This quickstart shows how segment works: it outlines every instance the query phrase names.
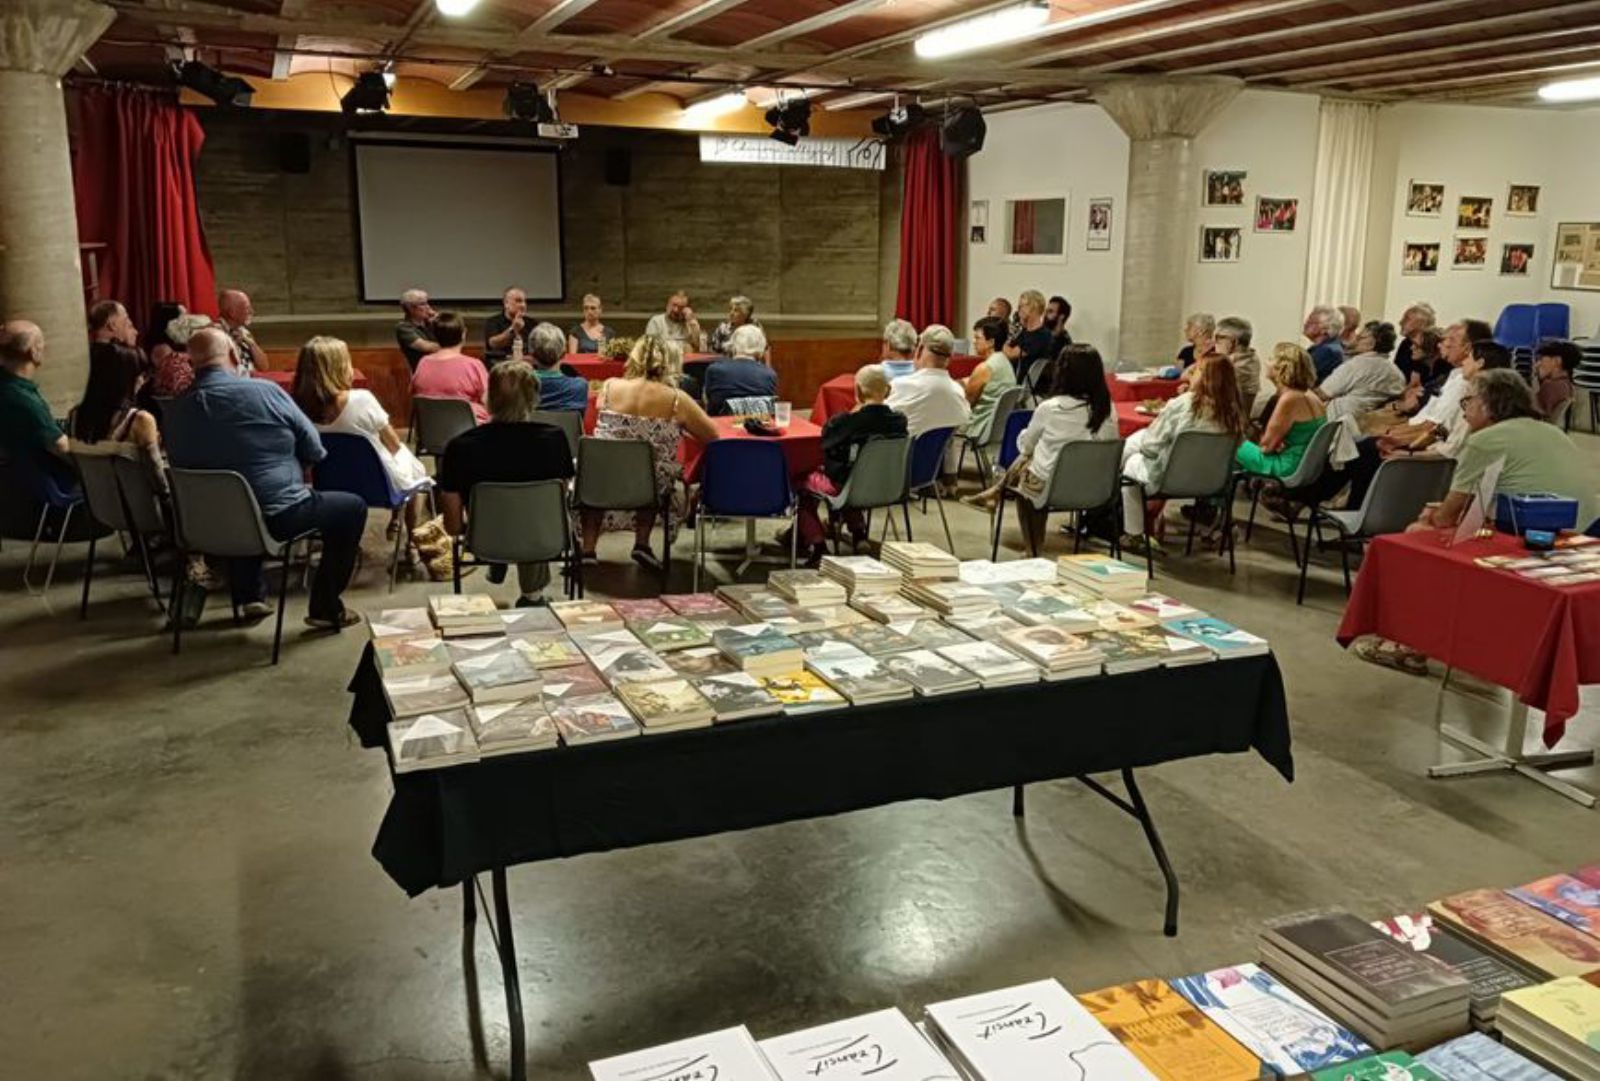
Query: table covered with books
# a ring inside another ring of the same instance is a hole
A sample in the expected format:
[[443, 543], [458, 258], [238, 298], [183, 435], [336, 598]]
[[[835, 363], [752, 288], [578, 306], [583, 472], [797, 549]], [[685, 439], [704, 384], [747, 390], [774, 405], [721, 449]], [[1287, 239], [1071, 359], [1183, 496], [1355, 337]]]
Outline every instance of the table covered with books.
[[1124, 372], [1120, 373], [1108, 373], [1107, 384], [1113, 401], [1135, 403], [1152, 400], [1169, 400], [1177, 395], [1180, 381], [1176, 378], [1157, 378], [1141, 372]]
[[1512, 691], [1523, 704], [1545, 711], [1544, 742], [1551, 747], [1562, 737], [1567, 719], [1578, 711], [1580, 685], [1600, 683], [1600, 580], [1563, 581], [1577, 577], [1587, 553], [1600, 552], [1600, 544], [1549, 556], [1530, 555], [1520, 538], [1502, 533], [1449, 546], [1436, 531], [1379, 536], [1369, 545], [1336, 637], [1344, 644], [1373, 633]]

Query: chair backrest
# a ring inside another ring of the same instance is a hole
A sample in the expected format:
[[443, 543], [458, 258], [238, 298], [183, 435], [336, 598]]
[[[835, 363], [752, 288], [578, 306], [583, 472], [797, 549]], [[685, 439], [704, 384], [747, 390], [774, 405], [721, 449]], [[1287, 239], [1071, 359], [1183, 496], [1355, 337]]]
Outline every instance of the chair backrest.
[[1020, 406], [1026, 393], [1026, 388], [1020, 385], [1013, 385], [1002, 392], [997, 399], [986, 429], [980, 433], [974, 433], [978, 441], [991, 448], [998, 446], [1003, 442], [1007, 425], [1011, 416]]
[[933, 484], [939, 477], [947, 447], [955, 432], [953, 427], [929, 429], [915, 437], [908, 462], [907, 491], [915, 491]]
[[529, 418], [530, 421], [547, 424], [561, 429], [567, 440], [572, 457], [577, 458], [579, 442], [583, 435], [583, 413], [571, 410], [552, 410], [550, 411], [534, 411]]
[[1498, 316], [1494, 330], [1494, 340], [1509, 348], [1521, 346], [1530, 347], [1536, 344], [1537, 309], [1531, 304], [1518, 303], [1505, 306]]
[[394, 490], [388, 472], [374, 447], [366, 437], [349, 433], [322, 433], [320, 438], [327, 455], [314, 467], [314, 486], [317, 490], [344, 492], [358, 495], [371, 507], [391, 509], [404, 501], [404, 496]]
[[462, 399], [414, 396], [412, 400], [411, 422], [415, 432], [416, 449], [419, 453], [441, 455], [450, 441], [457, 435], [476, 426], [476, 419], [470, 404]]
[[116, 454], [73, 451], [71, 457], [79, 475], [83, 497], [91, 515], [108, 528], [119, 531], [129, 531], [132, 527], [125, 510], [112, 462]]
[[1558, 404], [1548, 419], [1560, 430], [1567, 430], [1571, 409], [1574, 399], [1569, 397]]
[[1360, 507], [1358, 533], [1369, 536], [1401, 532], [1417, 519], [1425, 504], [1442, 499], [1447, 491], [1456, 464], [1448, 458], [1395, 458], [1382, 462]]
[[1007, 419], [1002, 431], [998, 463], [1002, 467], [1009, 467], [1019, 455], [1019, 436], [1033, 420], [1034, 410], [1015, 408]]
[[1283, 487], [1292, 490], [1306, 488], [1318, 481], [1326, 469], [1334, 440], [1341, 427], [1340, 422], [1326, 422], [1316, 430], [1306, 448], [1300, 463], [1292, 474], [1282, 480]]
[[702, 465], [700, 499], [703, 511], [714, 516], [735, 517], [776, 517], [784, 515], [794, 502], [786, 457], [780, 444], [761, 439], [717, 439], [706, 446]]
[[1535, 329], [1535, 341], [1551, 338], [1567, 339], [1570, 335], [1570, 306], [1563, 302], [1542, 302], [1536, 306]]
[[268, 531], [256, 499], [244, 477], [236, 472], [220, 470], [194, 470], [174, 468], [169, 471], [176, 532], [184, 551], [229, 558], [249, 558], [275, 554], [282, 546]]
[[653, 451], [650, 443], [640, 440], [583, 437], [579, 442], [576, 491], [577, 504], [588, 509], [633, 510], [656, 507], [660, 501], [655, 484]]
[[1121, 483], [1124, 440], [1077, 440], [1066, 443], [1059, 452], [1048, 489], [1034, 504], [1041, 510], [1060, 511], [1082, 511], [1098, 509], [1119, 496]]
[[1161, 485], [1161, 495], [1167, 498], [1201, 498], [1220, 494], [1230, 483], [1238, 441], [1233, 436], [1223, 433], [1192, 431], [1180, 432], [1174, 443]]
[[167, 529], [166, 517], [163, 512], [164, 500], [145, 463], [118, 455], [112, 457], [112, 466], [122, 497], [122, 503], [133, 529], [142, 534], [162, 533]]
[[1052, 360], [1048, 357], [1042, 357], [1031, 362], [1025, 374], [1026, 389], [1037, 396], [1039, 380]]
[[905, 498], [911, 442], [909, 436], [872, 439], [862, 445], [852, 464], [849, 476], [838, 497], [840, 508], [867, 509], [897, 504]]
[[466, 525], [466, 543], [476, 559], [497, 563], [541, 562], [562, 558], [570, 549], [571, 535], [565, 500], [566, 489], [563, 481], [553, 479], [527, 482], [480, 482], [472, 485]]

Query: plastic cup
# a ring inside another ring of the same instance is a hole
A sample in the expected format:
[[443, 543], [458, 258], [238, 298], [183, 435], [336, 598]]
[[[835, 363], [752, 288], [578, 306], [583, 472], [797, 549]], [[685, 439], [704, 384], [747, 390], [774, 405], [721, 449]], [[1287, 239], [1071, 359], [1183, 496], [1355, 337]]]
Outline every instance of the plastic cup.
[[775, 426], [780, 429], [787, 429], [790, 423], [792, 408], [792, 403], [785, 401], [777, 401], [774, 406], [774, 418]]

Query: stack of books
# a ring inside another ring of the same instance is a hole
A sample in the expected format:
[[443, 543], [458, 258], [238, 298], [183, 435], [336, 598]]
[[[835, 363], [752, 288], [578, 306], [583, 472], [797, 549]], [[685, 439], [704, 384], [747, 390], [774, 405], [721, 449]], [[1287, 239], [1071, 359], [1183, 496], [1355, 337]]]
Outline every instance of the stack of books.
[[1255, 1081], [1263, 1075], [1262, 1062], [1162, 980], [1146, 979], [1077, 996], [1088, 1012], [1157, 1077], [1179, 1081]]
[[1002, 634], [998, 642], [1042, 669], [1045, 681], [1060, 681], [1100, 674], [1105, 658], [1100, 649], [1083, 636], [1074, 634], [1056, 626], [1025, 626]]
[[1566, 976], [1585, 977], [1600, 971], [1600, 942], [1565, 923], [1499, 890], [1477, 889], [1429, 903], [1428, 911], [1446, 927], [1515, 967], [1547, 980]]
[[742, 1025], [643, 1050], [588, 1063], [594, 1081], [752, 1081], [775, 1081], [772, 1071], [746, 1028]]
[[712, 633], [713, 644], [740, 670], [759, 676], [775, 675], [796, 672], [803, 668], [805, 660], [803, 651], [798, 643], [767, 623], [755, 623], [722, 628]]
[[430, 617], [442, 636], [447, 638], [478, 635], [503, 635], [504, 626], [492, 597], [485, 594], [435, 594], [428, 597]]
[[572, 746], [638, 736], [641, 730], [637, 722], [624, 704], [611, 694], [599, 694], [590, 696], [570, 699], [551, 708], [551, 715], [565, 743]]
[[1126, 602], [1129, 607], [1150, 617], [1158, 623], [1173, 619], [1188, 618], [1204, 614], [1189, 605], [1159, 593], [1149, 593]]
[[508, 643], [539, 669], [562, 667], [583, 663], [585, 657], [572, 639], [563, 631], [529, 633], [511, 638]]
[[1099, 629], [1111, 631], [1140, 630], [1153, 627], [1157, 623], [1150, 616], [1109, 598], [1094, 598], [1086, 601], [1084, 605], [1085, 613], [1095, 620]]
[[598, 673], [590, 664], [581, 662], [573, 665], [544, 670], [541, 697], [546, 707], [552, 710], [564, 702], [607, 693], [607, 687]]
[[647, 648], [661, 654], [694, 647], [707, 646], [710, 642], [710, 634], [702, 625], [684, 617], [669, 614], [640, 620], [630, 620], [626, 625]]
[[1130, 633], [1162, 653], [1161, 664], [1165, 667], [1178, 667], [1201, 663], [1209, 663], [1218, 659], [1218, 652], [1197, 640], [1172, 633], [1161, 626]]
[[737, 668], [713, 644], [674, 651], [664, 656], [663, 660], [679, 675], [691, 678], [703, 678], [737, 672]]
[[1101, 628], [1100, 619], [1093, 614], [1079, 595], [1070, 590], [1051, 583], [1033, 583], [1022, 589], [1015, 599], [1004, 606], [1004, 613], [1022, 623], [1029, 625], [1053, 625], [1069, 631], [1089, 631]]
[[849, 606], [882, 623], [893, 623], [923, 617], [929, 615], [929, 611], [901, 594], [875, 593], [853, 596]]
[[780, 703], [785, 714], [800, 715], [839, 709], [848, 705], [847, 700], [813, 673], [802, 670], [760, 677], [764, 689]]
[[633, 712], [647, 734], [710, 726], [716, 715], [710, 702], [685, 679], [671, 679], [647, 683], [624, 683], [617, 689], [617, 696]]
[[1600, 939], [1600, 883], [1600, 866], [1579, 871], [1577, 875], [1555, 874], [1507, 891], [1512, 897], [1545, 913], [1594, 938]]
[[976, 641], [966, 644], [942, 647], [934, 652], [972, 673], [979, 681], [983, 689], [1033, 683], [1040, 679], [1041, 673], [1038, 667], [996, 643], [985, 641]]
[[856, 597], [896, 593], [900, 587], [902, 578], [901, 573], [878, 559], [868, 556], [850, 556], [840, 557], [824, 555], [820, 563], [820, 573], [841, 585], [852, 599]]
[[929, 581], [909, 580], [902, 587], [903, 596], [945, 618], [971, 618], [996, 613], [1000, 607], [998, 600], [986, 588], [956, 581]]
[[845, 586], [815, 569], [773, 570], [769, 575], [767, 582], [769, 589], [796, 605], [806, 608], [828, 605], [844, 605], [849, 598]]
[[925, 1009], [934, 1043], [970, 1078], [980, 1081], [1032, 1081], [1039, 1079], [1080, 1078], [1110, 1081], [1152, 1081], [1154, 1076], [1054, 979], [932, 1004]]
[[1600, 988], [1580, 978], [1565, 977], [1544, 984], [1507, 993], [1503, 998], [1498, 1023], [1501, 1034], [1508, 1045], [1548, 1065], [1565, 1076], [1580, 1081], [1600, 1081]]
[[558, 632], [563, 630], [562, 622], [545, 606], [536, 606], [501, 610], [499, 614], [502, 621], [504, 633], [509, 636], [519, 636], [524, 634]]
[[427, 608], [383, 609], [377, 616], [369, 619], [369, 633], [373, 642], [380, 642], [385, 640], [422, 637], [427, 638], [438, 637]]
[[1291, 916], [1268, 924], [1260, 940], [1262, 962], [1305, 993], [1311, 1000], [1379, 1048], [1421, 1049], [1470, 1030], [1470, 982], [1444, 965], [1397, 942], [1369, 924], [1348, 913], [1333, 911]]
[[711, 706], [714, 712], [714, 722], [719, 723], [779, 713], [783, 711], [783, 704], [768, 692], [760, 678], [741, 671], [732, 671], [691, 680], [695, 687]]
[[1263, 1063], [1263, 1077], [1299, 1078], [1355, 1060], [1371, 1053], [1372, 1047], [1255, 964], [1243, 964], [1171, 980], [1171, 986]]
[[1057, 580], [1058, 575], [1055, 563], [1049, 559], [1036, 557], [997, 563], [982, 559], [963, 561], [960, 566], [959, 580], [973, 584], [988, 586], [1007, 584], [1049, 583]]
[[760, 622], [789, 615], [791, 606], [789, 601], [759, 584], [729, 584], [717, 587], [716, 596], [741, 612], [752, 622]]
[[943, 646], [962, 644], [976, 639], [952, 625], [932, 618], [920, 618], [889, 623], [887, 628], [915, 643], [919, 649], [936, 649]]
[[976, 676], [959, 665], [939, 655], [934, 647], [892, 654], [883, 659], [883, 664], [894, 677], [910, 685], [918, 696], [924, 697], [979, 689], [980, 684]]
[[880, 657], [918, 648], [918, 642], [887, 624], [869, 622], [856, 625], [835, 628], [829, 633], [835, 641], [850, 645], [871, 656]]
[[474, 704], [523, 701], [539, 695], [542, 683], [540, 672], [521, 652], [508, 646], [465, 658], [454, 662], [453, 670]]
[[387, 731], [395, 774], [473, 762], [479, 759], [478, 745], [473, 737], [467, 710], [457, 708], [426, 713], [389, 723]]
[[608, 602], [618, 616], [626, 623], [670, 617], [676, 614], [661, 598], [630, 598], [628, 599], [613, 599]]
[[373, 655], [381, 677], [386, 679], [437, 674], [449, 672], [452, 661], [445, 643], [437, 637], [391, 637], [373, 641]]
[[761, 1041], [758, 1046], [780, 1081], [808, 1081], [869, 1078], [879, 1081], [959, 1081], [959, 1075], [899, 1010], [891, 1008]]
[[1093, 554], [1076, 554], [1057, 557], [1057, 570], [1059, 579], [1073, 585], [1084, 587], [1103, 597], [1122, 600], [1133, 600], [1148, 593], [1149, 578], [1145, 567], [1104, 556]]
[[611, 605], [601, 602], [585, 600], [551, 602], [548, 607], [569, 633], [621, 628], [624, 621]]
[[381, 683], [393, 717], [399, 720], [428, 713], [441, 713], [460, 709], [469, 703], [468, 694], [451, 671], [426, 675], [385, 678]]
[[1114, 675], [1160, 667], [1167, 658], [1167, 647], [1163, 636], [1146, 631], [1110, 631], [1100, 630], [1086, 633], [1083, 638], [1102, 652], [1105, 674]]
[[1375, 927], [1401, 942], [1445, 965], [1469, 982], [1471, 1019], [1475, 1029], [1493, 1029], [1501, 995], [1506, 992], [1531, 985], [1534, 981], [1524, 973], [1465, 940], [1436, 925], [1426, 912], [1400, 915], [1373, 923]]
[[1427, 1050], [1416, 1057], [1416, 1062], [1427, 1067], [1449, 1081], [1559, 1081], [1558, 1077], [1482, 1032], [1474, 1032]]
[[1196, 616], [1165, 621], [1160, 627], [1170, 634], [1191, 639], [1206, 647], [1219, 659], [1228, 659], [1264, 655], [1270, 651], [1270, 645], [1266, 640], [1209, 615], [1200, 614]]
[[481, 756], [485, 758], [502, 755], [552, 749], [559, 745], [559, 735], [556, 725], [539, 698], [527, 701], [474, 705], [468, 711], [472, 731]]
[[610, 687], [614, 690], [627, 683], [644, 683], [681, 678], [656, 654], [640, 645], [618, 645], [604, 645], [589, 655], [590, 662]]
[[736, 615], [735, 610], [711, 593], [697, 593], [695, 594], [664, 594], [660, 599], [673, 613], [685, 616], [718, 616], [730, 619]]
[[960, 562], [956, 557], [933, 545], [924, 542], [888, 541], [881, 546], [881, 558], [884, 563], [901, 573], [904, 578], [933, 580], [958, 579]]
[[807, 652], [805, 666], [819, 676], [854, 705], [863, 705], [908, 698], [914, 693], [911, 685], [894, 677], [882, 663], [854, 646], [843, 643], [829, 643]]

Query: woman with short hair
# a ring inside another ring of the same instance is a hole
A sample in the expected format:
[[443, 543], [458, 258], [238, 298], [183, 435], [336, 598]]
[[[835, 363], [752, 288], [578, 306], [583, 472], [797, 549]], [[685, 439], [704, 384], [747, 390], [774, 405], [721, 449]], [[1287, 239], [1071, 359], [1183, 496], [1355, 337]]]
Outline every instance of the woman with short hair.
[[1269, 376], [1278, 391], [1271, 415], [1259, 440], [1244, 442], [1236, 452], [1236, 459], [1241, 469], [1254, 474], [1280, 478], [1292, 475], [1298, 467], [1314, 434], [1326, 422], [1326, 411], [1322, 400], [1315, 392], [1317, 374], [1308, 351], [1294, 343], [1282, 342], [1274, 347], [1269, 366]]
[[[745, 326], [760, 328], [761, 324], [754, 318], [754, 303], [748, 296], [736, 295], [730, 299], [728, 317], [715, 328], [708, 340], [706, 348], [711, 353], [732, 356], [732, 337], [735, 331]], [[758, 355], [765, 360], [765, 344], [763, 344], [763, 353]]]
[[434, 340], [441, 348], [424, 356], [412, 376], [412, 396], [457, 399], [469, 402], [476, 422], [482, 424], [489, 419], [489, 411], [486, 404], [488, 380], [485, 363], [464, 353], [461, 347], [466, 338], [468, 324], [457, 312], [440, 312], [434, 323]]
[[582, 319], [568, 330], [566, 350], [568, 354], [598, 354], [607, 342], [615, 335], [613, 330], [602, 322], [603, 306], [598, 294], [588, 293], [582, 299]]

